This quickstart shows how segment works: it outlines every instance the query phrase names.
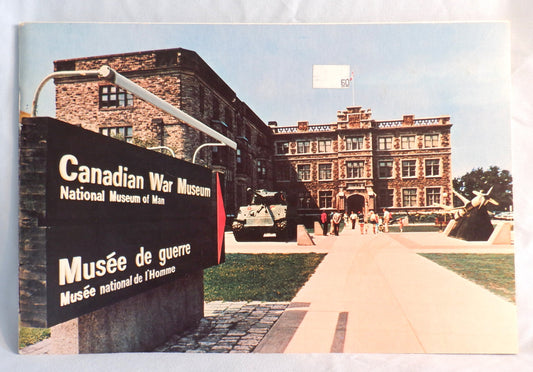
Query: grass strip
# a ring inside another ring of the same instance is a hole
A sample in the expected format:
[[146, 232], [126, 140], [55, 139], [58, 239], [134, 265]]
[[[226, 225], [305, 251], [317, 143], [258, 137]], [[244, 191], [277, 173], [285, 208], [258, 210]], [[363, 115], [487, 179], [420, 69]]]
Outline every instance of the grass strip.
[[50, 337], [50, 328], [38, 328], [24, 327], [20, 327], [19, 334], [19, 348], [21, 349], [25, 347], [36, 343]]
[[419, 254], [433, 261], [440, 265], [449, 269], [500, 296], [515, 303], [515, 285], [514, 254], [428, 254]]
[[228, 301], [291, 301], [297, 292], [306, 282], [323, 258], [325, 254], [226, 254], [226, 263], [204, 270], [204, 285], [205, 301], [223, 300]]

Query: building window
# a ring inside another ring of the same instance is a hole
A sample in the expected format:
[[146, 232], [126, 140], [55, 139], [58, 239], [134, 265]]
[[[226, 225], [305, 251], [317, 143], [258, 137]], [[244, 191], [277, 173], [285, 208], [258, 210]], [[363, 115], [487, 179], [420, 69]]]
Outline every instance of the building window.
[[417, 196], [417, 189], [403, 189], [402, 192], [402, 203], [403, 207], [413, 207], [417, 206], [416, 200]]
[[312, 207], [312, 201], [309, 192], [301, 192], [299, 193], [298, 194], [298, 208], [303, 209], [303, 208], [308, 209]]
[[428, 134], [424, 136], [424, 146], [427, 148], [439, 147], [439, 135], [437, 134]]
[[133, 139], [132, 132], [132, 127], [130, 126], [125, 126], [123, 127], [114, 127], [100, 128], [100, 133], [103, 135], [122, 140], [131, 143]]
[[250, 127], [246, 125], [245, 128], [245, 136], [248, 140], [251, 147], [252, 146], [252, 142], [251, 129]]
[[212, 103], [213, 119], [218, 120], [220, 119], [220, 110], [219, 103], [216, 97], [213, 97], [212, 99]]
[[278, 155], [281, 154], [288, 154], [289, 152], [289, 143], [287, 142], [277, 142], [276, 145], [276, 152]]
[[205, 88], [202, 86], [200, 86], [199, 89], [199, 111], [201, 116], [203, 116], [205, 112]]
[[238, 136], [242, 136], [243, 134], [243, 120], [241, 116], [238, 112], [236, 115], [236, 135]]
[[356, 137], [346, 137], [345, 142], [346, 140], [346, 150], [359, 150], [363, 149], [363, 138], [362, 136], [358, 136]]
[[[226, 148], [217, 146], [213, 147], [212, 148], [212, 164], [217, 165], [224, 165], [226, 162], [227, 156], [227, 152]], [[237, 148], [237, 156], [236, 154], [238, 166], [239, 164], [239, 167], [242, 161], [241, 150]]]
[[438, 159], [426, 159], [425, 162], [425, 173], [426, 177], [432, 177], [439, 176], [440, 174], [440, 160]]
[[[233, 128], [233, 114], [232, 110], [228, 107], [226, 107], [224, 116], [225, 118], [225, 122], [230, 130]], [[246, 137], [250, 140], [252, 139], [250, 137]]]
[[265, 145], [265, 140], [264, 136], [260, 133], [256, 133], [256, 143], [259, 148], [263, 148], [267, 145]]
[[299, 164], [298, 166], [297, 164], [297, 169], [298, 181], [310, 181], [311, 179], [311, 168], [310, 164]]
[[297, 141], [297, 153], [301, 154], [304, 153], [309, 153], [310, 151], [310, 141]]
[[99, 91], [99, 108], [114, 107], [124, 107], [133, 105], [133, 95], [130, 93], [122, 89], [115, 86], [100, 86]]
[[426, 206], [432, 206], [440, 204], [440, 191], [441, 191], [440, 187], [434, 187], [430, 188], [426, 188]]
[[[236, 189], [236, 198], [237, 205], [244, 205], [249, 204], [250, 200], [249, 199], [249, 193], [247, 193], [247, 189], [246, 185], [238, 183], [237, 182]], [[226, 191], [229, 197], [232, 193]]]
[[263, 160], [257, 160], [257, 172], [258, 178], [263, 179], [266, 177], [266, 162]]
[[[247, 149], [245, 148], [236, 149], [236, 171], [241, 174], [246, 174], [250, 175], [253, 171], [253, 162]], [[224, 159], [221, 164], [225, 164]], [[223, 147], [219, 150], [225, 150]], [[224, 156], [222, 159], [226, 158]]]
[[320, 164], [318, 165], [319, 175], [319, 180], [331, 180], [332, 178], [332, 164]]
[[360, 178], [364, 177], [364, 161], [347, 161], [346, 164], [346, 177], [349, 178]]
[[411, 136], [402, 136], [401, 139], [401, 149], [415, 149], [415, 136], [413, 135]]
[[276, 173], [276, 177], [277, 181], [286, 181], [290, 180], [290, 166], [287, 164], [277, 164], [275, 165]]
[[416, 177], [416, 160], [402, 160], [401, 164], [402, 166], [402, 178], [409, 178]]
[[327, 152], [331, 152], [332, 150], [332, 141], [330, 140], [318, 140], [318, 152], [322, 153]]
[[381, 208], [393, 207], [393, 202], [394, 190], [392, 189], [387, 189], [385, 190], [381, 190], [378, 195], [379, 203]]
[[392, 160], [382, 160], [378, 162], [378, 172], [379, 178], [391, 178], [392, 176], [393, 162]]
[[319, 207], [322, 209], [327, 209], [332, 208], [332, 191], [319, 191]]
[[392, 148], [392, 141], [393, 137], [378, 137], [378, 150], [391, 150]]

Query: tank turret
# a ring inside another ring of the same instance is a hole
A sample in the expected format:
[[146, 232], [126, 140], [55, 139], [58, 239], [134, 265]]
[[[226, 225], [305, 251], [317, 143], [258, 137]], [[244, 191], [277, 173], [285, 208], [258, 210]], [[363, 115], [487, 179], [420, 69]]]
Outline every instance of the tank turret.
[[271, 191], [260, 189], [252, 192], [250, 204], [240, 207], [238, 212], [232, 224], [232, 228], [234, 236], [237, 241], [252, 240], [257, 240], [262, 239], [265, 233], [274, 233], [279, 240], [288, 240], [292, 238], [295, 225], [290, 215], [286, 201], [285, 194], [282, 192]]

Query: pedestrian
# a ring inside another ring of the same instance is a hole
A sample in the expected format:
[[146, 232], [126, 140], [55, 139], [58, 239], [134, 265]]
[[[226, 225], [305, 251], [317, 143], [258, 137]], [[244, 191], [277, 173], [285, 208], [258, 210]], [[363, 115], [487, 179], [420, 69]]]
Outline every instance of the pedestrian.
[[322, 227], [324, 237], [325, 236], [327, 235], [329, 222], [329, 217], [328, 215], [324, 210], [320, 216], [320, 220]]
[[340, 223], [342, 219], [342, 214], [338, 211], [333, 214], [332, 221], [333, 231], [334, 235], [338, 236], [339, 234], [339, 229]]
[[376, 234], [377, 234], [378, 222], [378, 217], [374, 212], [374, 210], [370, 210], [369, 218], [369, 222], [372, 226], [373, 233]]
[[378, 216], [378, 233], [382, 232], [386, 229], [383, 226], [383, 219], [379, 214], [375, 215]]
[[361, 235], [366, 233], [365, 216], [363, 212], [359, 211], [358, 214], [358, 218], [359, 222], [360, 230]]
[[388, 210], [384, 208], [383, 211], [384, 212], [383, 216], [384, 230], [385, 232], [389, 232], [389, 225], [391, 218], [391, 214]]
[[358, 217], [357, 214], [354, 213], [354, 211], [351, 211], [351, 213], [349, 217], [350, 218], [352, 230], [355, 229], [355, 226], [357, 222]]
[[399, 219], [399, 222], [400, 232], [403, 232], [404, 227], [408, 225], [409, 223], [409, 218], [408, 213], [407, 215]]

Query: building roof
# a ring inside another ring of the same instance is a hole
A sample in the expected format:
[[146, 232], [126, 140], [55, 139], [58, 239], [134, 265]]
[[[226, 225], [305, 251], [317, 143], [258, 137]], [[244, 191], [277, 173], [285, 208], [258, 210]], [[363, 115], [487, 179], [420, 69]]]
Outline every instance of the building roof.
[[[150, 74], [166, 74], [178, 72], [186, 72], [193, 73], [197, 76], [240, 112], [261, 131], [268, 135], [272, 133], [270, 129], [248, 105], [239, 99], [234, 91], [225, 82], [196, 52], [182, 48], [173, 48], [169, 49], [163, 49], [84, 57], [54, 61], [54, 71], [97, 69], [106, 64], [113, 68], [125, 76], [129, 78]], [[57, 80], [60, 82], [76, 81], [87, 79], [83, 78], [63, 78]], [[132, 60], [125, 69], [123, 61], [124, 59]]]

